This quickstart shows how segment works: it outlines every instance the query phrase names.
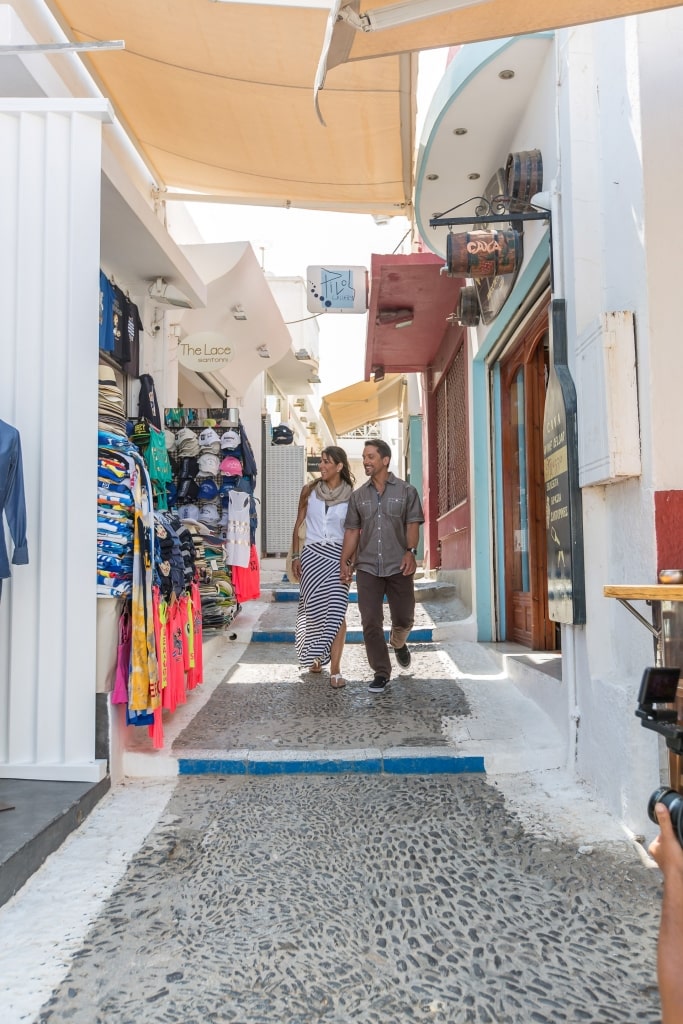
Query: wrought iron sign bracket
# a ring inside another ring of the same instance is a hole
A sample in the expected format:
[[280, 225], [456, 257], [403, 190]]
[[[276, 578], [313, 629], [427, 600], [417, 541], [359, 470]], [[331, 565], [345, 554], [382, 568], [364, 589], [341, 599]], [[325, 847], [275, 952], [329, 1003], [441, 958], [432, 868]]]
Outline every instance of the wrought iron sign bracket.
[[444, 226], [449, 227], [459, 225], [466, 225], [500, 223], [508, 223], [516, 221], [530, 221], [545, 220], [549, 222], [551, 218], [550, 211], [538, 211], [527, 213], [509, 213], [502, 215], [484, 215], [464, 217], [437, 217], [430, 219], [429, 226], [433, 228]]

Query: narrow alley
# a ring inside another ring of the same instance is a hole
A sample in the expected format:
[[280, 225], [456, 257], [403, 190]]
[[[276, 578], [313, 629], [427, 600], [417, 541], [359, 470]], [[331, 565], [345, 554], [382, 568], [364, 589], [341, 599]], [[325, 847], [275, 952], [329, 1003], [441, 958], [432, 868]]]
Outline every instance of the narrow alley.
[[241, 1024], [318, 1024], [426, 1022], [493, 1024], [659, 1021], [655, 953], [660, 901], [659, 875], [632, 840], [566, 775], [552, 726], [512, 682], [497, 651], [457, 637], [457, 624], [444, 622], [457, 603], [421, 585], [411, 670], [394, 675], [389, 692], [378, 697], [367, 692], [368, 671], [357, 635], [357, 605], [350, 605], [345, 690], [332, 690], [326, 677], [299, 672], [291, 641], [296, 605], [282, 587], [247, 607], [235, 623], [235, 637], [211, 640], [206, 684], [184, 708], [166, 751], [133, 753], [130, 763], [140, 776], [112, 789], [82, 825], [0, 911], [0, 996], [3, 1024], [63, 1022], [106, 1024], [237, 1022]]

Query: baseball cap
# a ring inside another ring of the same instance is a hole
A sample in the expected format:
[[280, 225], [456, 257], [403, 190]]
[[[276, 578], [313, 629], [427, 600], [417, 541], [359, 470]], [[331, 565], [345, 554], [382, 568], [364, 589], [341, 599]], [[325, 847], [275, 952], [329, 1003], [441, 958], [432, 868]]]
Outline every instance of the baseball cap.
[[199, 487], [194, 479], [187, 478], [180, 480], [178, 488], [178, 498], [181, 502], [186, 501], [194, 501], [198, 496]]
[[231, 450], [236, 449], [240, 444], [240, 437], [237, 431], [233, 429], [227, 429], [222, 435], [220, 439], [221, 448]]
[[184, 520], [188, 519], [197, 520], [199, 515], [199, 507], [195, 504], [187, 504], [180, 507], [178, 511], [179, 519]]
[[223, 475], [231, 477], [236, 476], [241, 476], [243, 471], [241, 461], [233, 455], [226, 455], [220, 463], [220, 470]]
[[208, 447], [214, 444], [220, 444], [220, 439], [218, 434], [212, 427], [208, 427], [199, 433], [199, 443], [201, 447]]
[[201, 501], [213, 501], [218, 495], [218, 488], [213, 480], [206, 480], [199, 486], [198, 493], [198, 499]]
[[199, 456], [198, 469], [200, 475], [205, 476], [214, 476], [218, 474], [220, 465], [219, 456], [211, 453], [206, 453]]

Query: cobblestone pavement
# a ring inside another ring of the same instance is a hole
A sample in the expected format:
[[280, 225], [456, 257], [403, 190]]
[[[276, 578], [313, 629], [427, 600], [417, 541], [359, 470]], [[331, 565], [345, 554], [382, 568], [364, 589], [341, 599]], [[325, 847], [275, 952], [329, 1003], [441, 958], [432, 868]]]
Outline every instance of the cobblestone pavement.
[[[659, 1019], [654, 960], [659, 908], [659, 873], [647, 868], [628, 842], [599, 844], [590, 851], [525, 826], [493, 782], [479, 776], [349, 777], [185, 778], [177, 782], [166, 809], [98, 915], [63, 980], [37, 1017], [40, 1024], [208, 1024], [319, 1024], [431, 1022], [438, 1024], [656, 1023]], [[536, 822], [552, 816], [552, 806], [546, 806]]]

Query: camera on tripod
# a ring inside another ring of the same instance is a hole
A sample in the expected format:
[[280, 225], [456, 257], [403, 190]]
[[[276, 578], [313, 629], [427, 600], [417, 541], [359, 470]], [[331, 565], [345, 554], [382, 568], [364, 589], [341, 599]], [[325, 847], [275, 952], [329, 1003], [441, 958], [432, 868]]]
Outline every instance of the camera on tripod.
[[[659, 666], [645, 669], [641, 682], [636, 713], [644, 727], [657, 732], [665, 738], [668, 747], [674, 754], [683, 755], [683, 727], [677, 724], [678, 714], [675, 702], [680, 673], [680, 668]], [[683, 847], [683, 795], [668, 787], [660, 787], [652, 795], [648, 803], [648, 817], [656, 824], [655, 804], [663, 803], [669, 811], [673, 828], [679, 842]]]

